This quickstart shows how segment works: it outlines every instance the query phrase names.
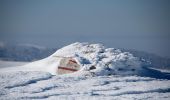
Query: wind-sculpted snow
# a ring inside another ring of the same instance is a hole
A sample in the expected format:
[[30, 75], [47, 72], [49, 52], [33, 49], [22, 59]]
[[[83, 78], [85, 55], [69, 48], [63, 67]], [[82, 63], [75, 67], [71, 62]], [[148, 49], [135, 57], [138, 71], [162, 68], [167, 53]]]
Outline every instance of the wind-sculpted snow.
[[[20, 86], [24, 86], [28, 84], [35, 83], [40, 80], [44, 80], [50, 78], [51, 78], [51, 74], [47, 73], [43, 74], [45, 73], [35, 72], [30, 73], [28, 72], [16, 72], [12, 73], [2, 73], [0, 74], [4, 74], [0, 76], [1, 79], [5, 79], [6, 81], [10, 81], [10, 83], [6, 84], [8, 83], [4, 83], [0, 82], [1, 84], [2, 85], [6, 88], [12, 88]], [[36, 73], [36, 77], [35, 75]], [[16, 77], [17, 75], [18, 77]], [[17, 78], [19, 77], [19, 79]]]
[[[39, 71], [48, 72], [52, 74], [53, 75], [58, 75], [57, 71], [60, 61], [63, 57], [71, 57], [75, 59], [78, 63], [80, 66], [80, 70], [74, 73], [68, 75], [77, 76], [77, 75], [84, 76], [82, 75], [89, 76], [94, 76], [113, 75], [136, 75], [152, 77], [160, 78], [165, 79], [170, 79], [170, 75], [161, 73], [162, 72], [152, 70], [152, 73], [149, 68], [144, 67], [142, 63], [139, 59], [140, 58], [135, 57], [130, 53], [126, 52], [122, 52], [118, 49], [109, 48], [105, 48], [103, 45], [99, 44], [78, 43], [77, 43], [72, 44], [64, 47], [56, 51], [55, 53], [48, 57], [44, 59], [38, 61], [32, 62], [23, 66], [16, 67], [10, 68], [4, 68], [0, 70], [0, 72], [19, 71]], [[93, 69], [90, 68], [93, 66]]]
[[[28, 71], [42, 71], [51, 73], [53, 75], [57, 75], [57, 71], [59, 63], [62, 57], [71, 57], [75, 59], [78, 63], [80, 66], [80, 70], [74, 73], [74, 75], [81, 75], [85, 73], [87, 74], [96, 75], [113, 75], [117, 74], [126, 75], [133, 75], [137, 74], [142, 71], [141, 64], [141, 63], [138, 58], [127, 52], [122, 52], [118, 49], [109, 48], [105, 48], [103, 45], [99, 44], [78, 43], [73, 43], [73, 44], [66, 46], [56, 51], [55, 53], [48, 57], [44, 59], [37, 61], [31, 63], [24, 66], [18, 67], [15, 69], [16, 68], [9, 69], [6, 71], [13, 70], [11, 71], [18, 70], [23, 71], [27, 70]], [[93, 65], [94, 69], [92, 71], [91, 68]]]
[[152, 78], [147, 77], [131, 76], [118, 76], [120, 75], [112, 76], [98, 76], [92, 77], [88, 76], [73, 76], [75, 77], [62, 75], [56, 76], [51, 76], [50, 74], [43, 72], [14, 72], [12, 73], [0, 73], [0, 100], [23, 100], [27, 99], [28, 100], [37, 99], [58, 100], [70, 100], [74, 99], [79, 100], [87, 100], [92, 99], [99, 100], [108, 99], [106, 100], [121, 99], [127, 99], [134, 100], [138, 99], [169, 100], [170, 98], [170, 80], [163, 80]]
[[85, 71], [89, 70], [91, 66], [95, 66], [97, 68], [92, 71], [93, 72], [98, 75], [113, 74], [133, 74], [140, 70], [140, 61], [135, 57], [131, 54], [127, 52], [122, 52], [118, 49], [109, 48], [105, 48], [103, 45], [99, 44], [78, 43], [75, 43], [60, 49], [53, 54], [52, 56], [72, 57], [76, 58], [80, 64], [82, 68], [81, 70], [85, 70]]
[[[44, 59], [30, 63], [26, 65], [16, 67], [6, 68], [0, 68], [0, 100], [31, 100], [35, 99], [52, 100], [92, 100], [90, 99], [99, 100], [120, 100], [124, 99], [133, 100], [149, 99], [154, 100], [170, 100], [170, 74], [161, 72], [157, 70], [151, 69], [147, 67], [143, 67], [139, 59], [131, 54], [127, 52], [121, 52], [120, 50], [111, 48], [106, 48], [100, 44], [76, 43], [67, 46], [62, 48], [58, 50], [52, 55]], [[80, 66], [80, 70], [76, 72], [69, 74], [58, 75], [57, 71], [59, 63], [62, 57], [72, 57], [77, 61]], [[95, 68], [91, 69], [92, 65]]]

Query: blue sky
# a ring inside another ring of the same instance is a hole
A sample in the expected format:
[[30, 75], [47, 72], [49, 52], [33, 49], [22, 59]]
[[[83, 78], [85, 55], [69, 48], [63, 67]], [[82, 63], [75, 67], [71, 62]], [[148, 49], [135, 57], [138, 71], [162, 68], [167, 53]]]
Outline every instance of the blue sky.
[[102, 43], [108, 47], [120, 48], [137, 49], [135, 50], [145, 51], [163, 56], [167, 56], [170, 57], [170, 49], [169, 45], [170, 41], [170, 1], [168, 0], [14, 0], [0, 0], [0, 10], [1, 14], [0, 21], [0, 41], [1, 41], [13, 44], [24, 43], [28, 43], [40, 45], [48, 47], [61, 47], [68, 44], [79, 41], [79, 42], [83, 42]]

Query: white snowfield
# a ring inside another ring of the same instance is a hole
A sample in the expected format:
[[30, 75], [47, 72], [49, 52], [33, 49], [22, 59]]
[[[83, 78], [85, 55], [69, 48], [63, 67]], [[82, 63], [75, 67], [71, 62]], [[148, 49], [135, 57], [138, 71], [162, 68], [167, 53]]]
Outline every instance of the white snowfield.
[[102, 99], [111, 100], [123, 100], [121, 99], [136, 100], [146, 99], [153, 100], [169, 100], [170, 98], [170, 80], [163, 80], [146, 77], [132, 76], [98, 76], [94, 77], [80, 76], [73, 77], [67, 76], [52, 76], [51, 74], [43, 72], [15, 72], [11, 73], [1, 73], [0, 76], [0, 100], [29, 100], [36, 99], [57, 100], [94, 100], [104, 100]]
[[[75, 43], [58, 50], [52, 55], [44, 59], [30, 63], [26, 65], [22, 66], [8, 68], [4, 68], [0, 69], [0, 100], [31, 100], [35, 99], [59, 100], [104, 100], [102, 99], [111, 100], [146, 100], [170, 100], [170, 83], [169, 76], [167, 79], [163, 77], [162, 79], [153, 76], [158, 74], [152, 74], [152, 70], [147, 70], [142, 67], [142, 62], [131, 54], [127, 52], [121, 52], [120, 50], [111, 48], [106, 48], [99, 44]], [[81, 65], [81, 69], [75, 73], [59, 75], [57, 73], [57, 68], [62, 57], [73, 57]], [[95, 66], [96, 69], [90, 70], [90, 66]], [[161, 73], [157, 76], [162, 75]]]

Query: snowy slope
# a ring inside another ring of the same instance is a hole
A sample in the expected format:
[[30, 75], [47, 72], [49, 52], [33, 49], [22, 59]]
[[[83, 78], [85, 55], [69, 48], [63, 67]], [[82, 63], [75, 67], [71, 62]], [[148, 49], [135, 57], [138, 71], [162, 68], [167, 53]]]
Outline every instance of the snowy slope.
[[[121, 100], [119, 99], [134, 100], [146, 99], [153, 100], [170, 100], [170, 78], [169, 73], [164, 74], [164, 73], [153, 70], [146, 67], [147, 66], [143, 67], [139, 58], [135, 57], [130, 53], [120, 51], [119, 49], [107, 48], [100, 44], [76, 43], [74, 43], [58, 50], [50, 56], [44, 59], [27, 64], [23, 66], [14, 67], [8, 68], [0, 68], [0, 100], [29, 100], [36, 99], [59, 100], [90, 100], [92, 99], [97, 100], [101, 100], [105, 99], [110, 100]], [[59, 62], [63, 56], [66, 57], [74, 57], [81, 66], [81, 70], [71, 74], [58, 75], [56, 72]], [[91, 65], [96, 67], [96, 69], [90, 70]]]

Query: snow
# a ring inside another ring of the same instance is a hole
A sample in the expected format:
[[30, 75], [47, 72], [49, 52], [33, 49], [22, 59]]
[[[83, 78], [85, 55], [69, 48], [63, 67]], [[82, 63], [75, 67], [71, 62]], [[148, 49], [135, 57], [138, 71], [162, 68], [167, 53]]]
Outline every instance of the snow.
[[[17, 70], [38, 71], [42, 71], [51, 73], [53, 75], [57, 75], [57, 73], [56, 71], [58, 67], [60, 61], [62, 57], [71, 57], [75, 59], [80, 65], [81, 67], [80, 71], [76, 72], [76, 73], [81, 75], [83, 73], [86, 71], [87, 71], [96, 75], [106, 75], [121, 74], [125, 75], [136, 74], [140, 71], [141, 71], [141, 63], [138, 58], [127, 52], [122, 52], [118, 49], [110, 48], [105, 48], [102, 44], [98, 44], [80, 43], [78, 42], [64, 47], [56, 51], [55, 53], [48, 57], [44, 59], [37, 61], [31, 63], [21, 67], [17, 67], [17, 69], [12, 68], [11, 71]], [[89, 70], [91, 66], [95, 66], [97, 68], [93, 70]]]
[[169, 73], [170, 75], [170, 69], [163, 69], [150, 67], [150, 69], [156, 70], [161, 72], [164, 73]]
[[60, 75], [54, 76], [48, 73], [44, 72], [15, 72], [11, 73], [0, 73], [0, 99], [3, 100], [17, 100], [26, 99], [30, 100], [35, 99], [60, 100], [58, 99], [66, 100], [79, 99], [83, 100], [92, 99], [98, 100], [109, 99], [128, 99], [132, 100], [141, 99], [161, 99], [165, 100], [170, 98], [170, 80], [163, 80], [152, 78], [147, 77], [131, 76], [118, 76], [120, 75], [112, 76], [97, 76], [93, 77], [79, 76], [68, 76]]
[[[143, 67], [140, 60], [132, 55], [132, 54], [127, 52], [123, 52], [119, 49], [107, 48], [100, 44], [79, 43], [77, 42], [62, 48], [58, 50], [50, 56], [41, 60], [29, 63], [25, 65], [13, 67], [3, 68], [0, 69], [0, 100], [34, 100], [32, 99], [54, 100], [101, 100], [105, 99], [110, 100], [139, 100], [143, 99], [158, 100], [170, 100], [170, 76], [160, 78], [154, 76], [158, 74], [151, 69], [148, 69]], [[72, 57], [81, 65], [81, 69], [75, 73], [59, 75], [56, 72], [57, 68], [62, 57]], [[97, 69], [90, 70], [90, 66], [95, 66]], [[153, 73], [152, 76], [145, 76]], [[159, 76], [165, 73], [159, 73], [158, 77]]]
[[4, 61], [0, 60], [0, 68], [4, 68], [9, 67], [19, 66], [27, 64], [29, 62], [22, 62], [16, 61], [18, 62], [14, 61]]

